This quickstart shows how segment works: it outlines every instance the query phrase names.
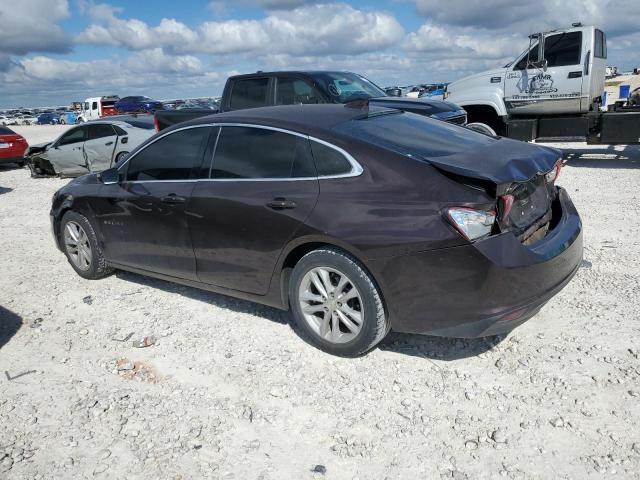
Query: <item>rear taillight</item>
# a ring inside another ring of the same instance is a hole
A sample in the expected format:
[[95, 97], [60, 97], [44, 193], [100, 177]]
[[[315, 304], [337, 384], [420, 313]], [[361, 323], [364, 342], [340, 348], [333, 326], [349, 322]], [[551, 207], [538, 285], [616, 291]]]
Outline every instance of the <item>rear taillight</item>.
[[158, 120], [156, 116], [154, 115], [153, 123], [155, 128], [156, 132], [159, 132], [160, 130]]
[[449, 221], [460, 233], [464, 237], [470, 241], [478, 240], [486, 237], [490, 235], [496, 218], [496, 213], [492, 211], [477, 210], [463, 207], [454, 207], [446, 210], [446, 216]]
[[554, 166], [554, 168], [549, 172], [545, 175], [545, 180], [549, 183], [554, 183], [558, 178], [559, 177], [562, 166], [562, 159], [559, 159]]

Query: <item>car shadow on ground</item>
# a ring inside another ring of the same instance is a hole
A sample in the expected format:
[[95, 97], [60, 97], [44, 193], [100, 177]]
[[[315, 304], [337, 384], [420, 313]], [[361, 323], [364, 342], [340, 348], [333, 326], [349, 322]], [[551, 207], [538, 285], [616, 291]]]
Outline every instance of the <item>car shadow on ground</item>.
[[289, 324], [289, 316], [288, 312], [236, 298], [192, 287], [185, 286], [175, 283], [124, 271], [118, 270], [116, 273], [117, 278], [130, 282], [155, 288], [171, 293], [182, 295], [187, 298], [210, 304], [217, 307], [233, 311], [239, 313], [245, 313], [259, 316], [274, 322], [282, 324]]
[[492, 349], [506, 338], [506, 335], [493, 336], [474, 339], [451, 338], [391, 332], [381, 343], [378, 347], [382, 350], [395, 352], [417, 357], [436, 360], [449, 361], [477, 356]]
[[6, 171], [11, 170], [22, 169], [25, 167], [14, 163], [8, 163], [0, 165], [0, 171]]
[[563, 157], [567, 165], [571, 167], [603, 168], [610, 169], [635, 169], [640, 168], [640, 146], [636, 145], [618, 146], [611, 145], [591, 148], [585, 148], [584, 146], [566, 147], [560, 148], [563, 152]]
[[[448, 361], [476, 356], [493, 348], [505, 338], [504, 336], [495, 336], [476, 339], [457, 339], [391, 332], [380, 344], [378, 348], [382, 350], [429, 359]], [[289, 312], [232, 297], [174, 283], [125, 271], [116, 271], [116, 278], [132, 283], [159, 289], [166, 292], [179, 295], [238, 313], [254, 315], [283, 325], [289, 324], [294, 331], [306, 341], [293, 323]]]
[[15, 335], [22, 325], [22, 318], [13, 312], [0, 305], [0, 349], [9, 342], [11, 338]]

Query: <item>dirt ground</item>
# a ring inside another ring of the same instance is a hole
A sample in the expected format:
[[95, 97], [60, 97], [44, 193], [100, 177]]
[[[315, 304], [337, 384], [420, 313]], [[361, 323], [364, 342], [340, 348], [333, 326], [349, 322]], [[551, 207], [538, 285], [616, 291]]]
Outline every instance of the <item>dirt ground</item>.
[[[569, 191], [584, 219], [585, 260], [575, 279], [531, 320], [504, 338], [462, 340], [393, 334], [378, 348], [359, 359], [341, 359], [323, 353], [304, 343], [290, 327], [287, 312], [128, 273], [117, 273], [101, 281], [86, 281], [77, 276], [52, 241], [48, 215], [52, 193], [68, 180], [29, 178], [28, 170], [0, 166], [0, 479], [115, 478], [326, 479], [532, 479], [639, 478], [640, 458], [640, 149], [636, 147], [595, 147], [561, 145], [569, 162], [558, 181]], [[31, 144], [54, 137], [62, 130], [55, 127], [20, 127]], [[154, 346], [136, 349], [131, 343], [148, 334], [158, 338]]]

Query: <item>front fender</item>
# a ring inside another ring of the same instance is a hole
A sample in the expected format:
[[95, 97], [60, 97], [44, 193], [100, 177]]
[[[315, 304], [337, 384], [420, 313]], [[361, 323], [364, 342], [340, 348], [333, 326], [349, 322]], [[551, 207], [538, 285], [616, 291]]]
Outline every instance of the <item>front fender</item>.
[[498, 116], [506, 116], [507, 114], [506, 107], [503, 100], [502, 91], [490, 90], [475, 90], [461, 92], [451, 95], [448, 99], [463, 107], [476, 106], [487, 106], [494, 109]]

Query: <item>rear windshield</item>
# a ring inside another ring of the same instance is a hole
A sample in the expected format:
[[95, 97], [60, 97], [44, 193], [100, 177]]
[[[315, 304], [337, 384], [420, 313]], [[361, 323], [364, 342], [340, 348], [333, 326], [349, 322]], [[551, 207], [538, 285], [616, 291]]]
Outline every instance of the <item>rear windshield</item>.
[[489, 145], [497, 139], [459, 126], [411, 113], [386, 113], [343, 123], [335, 127], [335, 131], [401, 154], [422, 157], [438, 157], [456, 154]]
[[12, 130], [6, 127], [2, 126], [0, 126], [0, 135], [13, 135], [14, 133]]

